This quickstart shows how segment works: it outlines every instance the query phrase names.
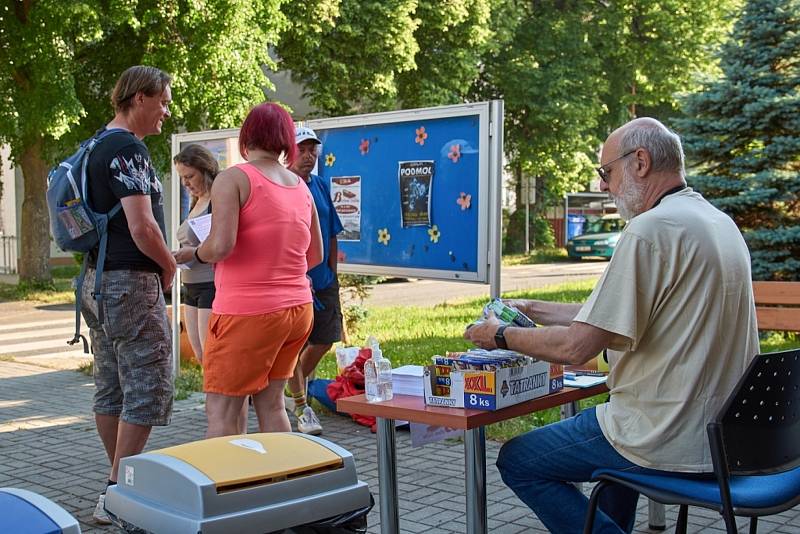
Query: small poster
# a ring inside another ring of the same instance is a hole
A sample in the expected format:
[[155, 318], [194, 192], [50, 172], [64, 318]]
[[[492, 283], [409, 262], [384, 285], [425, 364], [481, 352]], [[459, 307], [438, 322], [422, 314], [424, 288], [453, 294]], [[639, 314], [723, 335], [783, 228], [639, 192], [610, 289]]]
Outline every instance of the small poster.
[[411, 422], [410, 429], [412, 447], [419, 447], [426, 444], [447, 439], [464, 438], [464, 430]]
[[338, 236], [338, 241], [360, 241], [361, 233], [361, 176], [331, 177], [331, 194], [333, 204], [343, 226], [343, 230]]
[[430, 226], [431, 222], [430, 208], [431, 204], [431, 189], [434, 170], [434, 161], [428, 160], [426, 161], [406, 161], [400, 162], [398, 171], [400, 194], [402, 223], [402, 227], [423, 226]]

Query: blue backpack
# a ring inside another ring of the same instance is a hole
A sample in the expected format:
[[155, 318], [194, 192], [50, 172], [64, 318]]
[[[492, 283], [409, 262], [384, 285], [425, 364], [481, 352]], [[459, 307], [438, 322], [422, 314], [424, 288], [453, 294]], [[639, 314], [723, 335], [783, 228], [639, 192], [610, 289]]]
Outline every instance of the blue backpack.
[[89, 204], [87, 168], [91, 151], [110, 134], [128, 131], [123, 129], [105, 130], [82, 143], [77, 151], [55, 167], [49, 172], [47, 180], [48, 186], [46, 195], [51, 224], [51, 233], [57, 245], [62, 251], [84, 253], [84, 258], [80, 273], [75, 282], [76, 294], [76, 331], [73, 339], [67, 342], [72, 345], [82, 340], [85, 354], [89, 352], [87, 340], [80, 332], [82, 288], [88, 263], [89, 253], [98, 247], [95, 286], [93, 296], [98, 304], [98, 318], [101, 326], [103, 322], [103, 313], [101, 285], [107, 246], [108, 228], [109, 221], [123, 208], [119, 202], [107, 213], [99, 213], [94, 211]]

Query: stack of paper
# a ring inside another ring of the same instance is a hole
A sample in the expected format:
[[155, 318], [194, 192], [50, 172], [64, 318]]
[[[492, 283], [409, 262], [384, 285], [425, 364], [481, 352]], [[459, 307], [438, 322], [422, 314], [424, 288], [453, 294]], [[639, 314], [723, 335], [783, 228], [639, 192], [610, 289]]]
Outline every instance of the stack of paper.
[[423, 370], [423, 366], [417, 365], [405, 365], [392, 370], [392, 383], [393, 393], [397, 395], [403, 395], [424, 396]]
[[564, 372], [564, 386], [580, 388], [586, 388], [601, 384], [606, 382], [607, 376], [603, 375], [599, 376], [595, 375], [582, 375], [578, 373], [568, 372]]

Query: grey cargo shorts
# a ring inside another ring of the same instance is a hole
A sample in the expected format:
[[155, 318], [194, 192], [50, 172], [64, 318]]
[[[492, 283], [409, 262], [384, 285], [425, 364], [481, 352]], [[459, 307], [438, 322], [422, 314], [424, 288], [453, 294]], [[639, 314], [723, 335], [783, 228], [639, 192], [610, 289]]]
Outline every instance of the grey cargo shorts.
[[127, 423], [145, 426], [167, 425], [171, 418], [173, 399], [173, 376], [171, 350], [171, 330], [168, 320], [159, 275], [151, 272], [126, 270], [104, 271], [102, 281], [104, 324], [100, 326], [97, 314], [97, 303], [93, 297], [95, 274], [94, 269], [87, 269], [82, 291], [82, 314], [89, 328], [94, 362], [94, 380], [96, 388], [94, 399], [94, 413], [102, 415], [118, 416]]

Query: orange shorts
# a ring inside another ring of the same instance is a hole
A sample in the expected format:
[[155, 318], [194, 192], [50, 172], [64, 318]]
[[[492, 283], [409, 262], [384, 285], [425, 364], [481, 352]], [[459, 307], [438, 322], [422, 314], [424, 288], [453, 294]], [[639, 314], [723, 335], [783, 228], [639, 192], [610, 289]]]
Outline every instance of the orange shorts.
[[299, 354], [311, 332], [313, 324], [313, 306], [309, 303], [269, 313], [247, 316], [211, 314], [202, 364], [204, 373], [204, 392], [233, 396], [242, 396], [255, 394], [266, 388], [271, 379], [288, 379], [293, 375]]

